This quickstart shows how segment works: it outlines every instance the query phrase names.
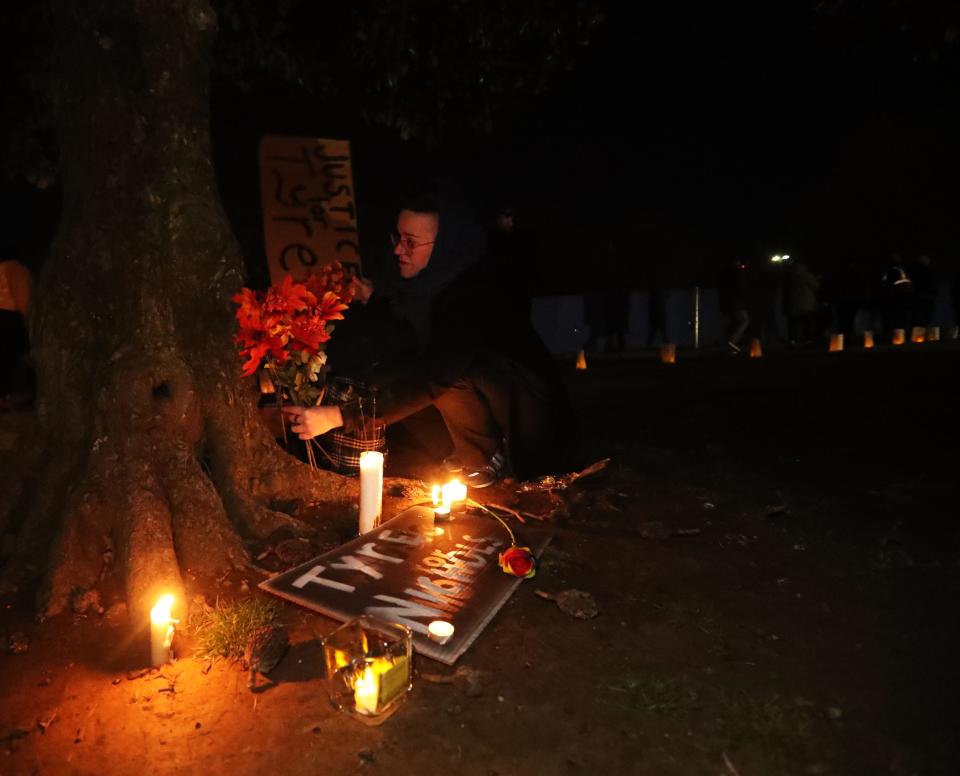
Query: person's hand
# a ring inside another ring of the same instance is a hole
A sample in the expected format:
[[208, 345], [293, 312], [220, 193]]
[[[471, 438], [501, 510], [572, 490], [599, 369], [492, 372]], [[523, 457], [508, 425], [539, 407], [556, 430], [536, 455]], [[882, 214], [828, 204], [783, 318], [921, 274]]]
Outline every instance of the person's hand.
[[334, 405], [312, 407], [292, 406], [283, 408], [283, 414], [287, 416], [291, 423], [291, 430], [298, 435], [300, 439], [305, 440], [324, 434], [333, 429], [343, 425], [343, 418], [339, 407]]
[[358, 276], [353, 276], [354, 298], [355, 300], [365, 304], [369, 301], [374, 289], [374, 285], [372, 281], [366, 278], [362, 278]]

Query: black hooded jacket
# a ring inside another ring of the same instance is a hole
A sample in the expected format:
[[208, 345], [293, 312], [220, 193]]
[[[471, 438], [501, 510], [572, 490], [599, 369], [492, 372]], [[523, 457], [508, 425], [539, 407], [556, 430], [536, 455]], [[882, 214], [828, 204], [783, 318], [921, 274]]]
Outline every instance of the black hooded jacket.
[[[530, 322], [528, 307], [515, 303], [516, 296], [509, 293], [511, 278], [501, 266], [485, 259], [485, 235], [470, 211], [454, 196], [441, 191], [439, 206], [439, 230], [428, 265], [412, 279], [402, 279], [395, 263], [388, 278], [380, 282], [365, 309], [356, 312], [366, 320], [364, 341], [352, 337], [330, 350], [333, 371], [345, 372], [378, 388], [377, 417], [388, 424], [395, 423], [430, 405], [434, 400], [455, 383], [474, 374], [492, 360], [507, 360], [520, 365], [537, 383], [555, 386], [562, 393], [556, 366]], [[351, 431], [360, 425], [360, 408], [349, 405], [343, 408], [345, 431]], [[330, 345], [336, 345], [336, 333]]]

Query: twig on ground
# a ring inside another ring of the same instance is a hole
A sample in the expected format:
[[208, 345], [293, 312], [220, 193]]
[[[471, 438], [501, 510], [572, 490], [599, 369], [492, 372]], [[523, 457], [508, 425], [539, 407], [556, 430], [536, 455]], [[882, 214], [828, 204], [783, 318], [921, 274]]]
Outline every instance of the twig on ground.
[[520, 512], [505, 506], [497, 504], [487, 504], [486, 506], [492, 509], [496, 509], [507, 513], [515, 517], [519, 522], [524, 523], [526, 522], [524, 518]]
[[732, 776], [740, 776], [738, 771], [729, 758], [726, 752], [722, 752], [722, 757], [725, 765], [731, 775]]
[[44, 720], [38, 719], [37, 721], [37, 725], [40, 730], [41, 734], [45, 734], [46, 731], [52, 724], [58, 716], [58, 710], [56, 707]]

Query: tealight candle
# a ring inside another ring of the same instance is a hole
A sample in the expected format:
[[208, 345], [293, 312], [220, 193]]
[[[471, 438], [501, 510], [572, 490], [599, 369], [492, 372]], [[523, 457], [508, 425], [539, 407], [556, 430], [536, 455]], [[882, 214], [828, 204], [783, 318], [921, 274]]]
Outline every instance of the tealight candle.
[[380, 517], [382, 508], [383, 464], [383, 454], [376, 451], [365, 451], [360, 454], [360, 498], [359, 521], [359, 533], [364, 534], [374, 529]]
[[443, 504], [451, 506], [457, 502], [465, 501], [467, 497], [467, 486], [455, 479], [443, 485], [441, 489]]
[[151, 611], [151, 664], [156, 667], [169, 662], [175, 623], [178, 622], [171, 617], [171, 609], [175, 598], [168, 593], [160, 598]]
[[452, 623], [446, 621], [439, 620], [430, 622], [428, 628], [428, 634], [430, 639], [442, 645], [447, 643], [453, 635], [455, 629]]
[[442, 521], [450, 519], [450, 506], [445, 504], [434, 508], [434, 519]]

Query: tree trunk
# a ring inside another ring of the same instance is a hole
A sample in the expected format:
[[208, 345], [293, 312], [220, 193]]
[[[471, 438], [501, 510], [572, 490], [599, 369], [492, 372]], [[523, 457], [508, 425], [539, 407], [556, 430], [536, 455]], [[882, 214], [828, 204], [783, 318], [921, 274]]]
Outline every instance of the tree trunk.
[[272, 499], [290, 497], [355, 503], [356, 481], [308, 469], [279, 448], [258, 419], [254, 385], [240, 380], [231, 297], [243, 283], [241, 256], [218, 199], [209, 146], [209, 61], [217, 17], [205, 0], [58, 0], [54, 5], [57, 36], [55, 88], [64, 198], [61, 226], [38, 286], [30, 331], [39, 378], [37, 450], [24, 455], [25, 476], [0, 513], [0, 528], [18, 535], [16, 553], [5, 569], [8, 583], [31, 571], [45, 572], [40, 604], [47, 613], [62, 611], [73, 589], [93, 587], [112, 558], [125, 578], [128, 604], [139, 618], [163, 591], [175, 592], [183, 602], [181, 568], [204, 574], [246, 566], [248, 559], [242, 538], [265, 537], [284, 525], [302, 533], [309, 527], [266, 506]]

